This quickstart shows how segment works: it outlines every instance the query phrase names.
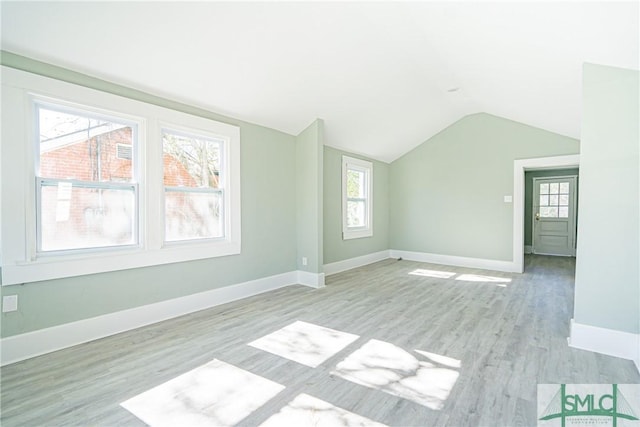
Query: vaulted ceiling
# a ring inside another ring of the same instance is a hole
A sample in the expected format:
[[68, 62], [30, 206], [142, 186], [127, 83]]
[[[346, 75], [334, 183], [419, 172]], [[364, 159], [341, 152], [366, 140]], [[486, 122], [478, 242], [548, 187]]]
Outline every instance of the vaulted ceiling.
[[237, 118], [296, 135], [317, 117], [325, 119], [325, 144], [385, 161], [394, 160], [465, 115], [482, 111], [579, 139], [580, 133], [582, 63], [588, 62], [634, 69], [639, 69], [639, 2], [415, 2], [407, 3], [385, 2], [294, 2], [225, 3], [215, 2], [1, 2], [2, 49]]

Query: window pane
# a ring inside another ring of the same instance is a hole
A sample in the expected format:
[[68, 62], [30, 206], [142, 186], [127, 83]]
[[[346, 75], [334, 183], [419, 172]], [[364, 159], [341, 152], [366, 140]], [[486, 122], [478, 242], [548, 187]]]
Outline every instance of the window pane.
[[560, 184], [560, 193], [563, 194], [568, 194], [569, 192], [569, 182], [563, 182], [561, 183]]
[[220, 192], [208, 193], [186, 192], [176, 191], [165, 191], [165, 241], [171, 241], [210, 238], [224, 237], [223, 224], [221, 217], [223, 196]]
[[540, 207], [540, 216], [544, 218], [550, 218], [557, 217], [558, 215], [558, 208], [556, 207]]
[[353, 170], [348, 168], [347, 173], [347, 198], [364, 198], [365, 196], [364, 191], [365, 193], [365, 172]]
[[549, 194], [549, 184], [547, 183], [542, 183], [544, 184], [540, 184], [540, 194]]
[[550, 183], [549, 188], [549, 193], [552, 194], [558, 194], [559, 192], [559, 183]]
[[[131, 182], [133, 175], [132, 157], [133, 151], [133, 127], [110, 119], [92, 117], [90, 114], [61, 112], [38, 105], [39, 163], [39, 176], [47, 178], [66, 179], [99, 182], [117, 181], [122, 182]], [[118, 155], [120, 150], [120, 154], [128, 152], [128, 155]]]
[[116, 246], [134, 244], [137, 240], [134, 235], [135, 225], [134, 207], [135, 201], [134, 189], [98, 189], [74, 187], [69, 183], [60, 183], [56, 185], [43, 185], [42, 190], [40, 227], [41, 251], [47, 251]]
[[560, 195], [559, 198], [559, 204], [562, 206], [567, 206], [569, 202], [569, 195], [565, 195], [567, 194], [563, 195]]
[[349, 200], [347, 203], [347, 227], [363, 227], [367, 225], [365, 222], [366, 218], [366, 205], [365, 201], [353, 201]]
[[549, 204], [549, 196], [547, 195], [541, 195], [540, 198], [540, 206], [548, 206]]
[[559, 217], [564, 218], [568, 218], [568, 213], [569, 211], [567, 206], [563, 207], [560, 207], [559, 210]]
[[220, 175], [221, 141], [199, 136], [182, 134], [176, 132], [163, 130], [163, 153], [164, 185], [172, 187], [215, 188], [221, 188]]
[[550, 195], [549, 198], [549, 205], [552, 206], [557, 206], [558, 204], [558, 195]]

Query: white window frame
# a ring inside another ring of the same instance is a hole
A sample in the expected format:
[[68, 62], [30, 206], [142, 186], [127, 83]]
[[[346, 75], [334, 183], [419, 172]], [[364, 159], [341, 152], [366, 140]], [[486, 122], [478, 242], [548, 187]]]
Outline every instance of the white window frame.
[[[368, 161], [347, 156], [342, 156], [342, 230], [343, 240], [371, 237], [373, 234], [373, 163]], [[348, 203], [347, 190], [347, 170], [356, 170], [365, 174], [365, 197], [366, 201], [365, 206], [366, 210], [365, 219], [365, 226], [355, 227], [349, 227], [347, 220], [347, 207]]]
[[[236, 126], [88, 88], [2, 66], [2, 116], [0, 156], [0, 233], [2, 237], [0, 248], [3, 286], [133, 268], [239, 254], [241, 249], [240, 156], [240, 129]], [[93, 248], [88, 250], [75, 250], [71, 253], [38, 255], [36, 245], [36, 185], [35, 170], [36, 152], [33, 99], [45, 100], [56, 105], [64, 105], [75, 109], [99, 112], [138, 123], [138, 143], [133, 154], [139, 158], [137, 176], [139, 188], [138, 233], [138, 245], [124, 247]], [[161, 127], [168, 125], [171, 129], [177, 125], [202, 133], [214, 135], [223, 140], [226, 165], [225, 235], [223, 239], [190, 240], [164, 244], [164, 220], [163, 216], [164, 196]]]
[[210, 188], [167, 187], [163, 185], [163, 202], [162, 206], [163, 218], [166, 218], [166, 206], [165, 199], [167, 190], [172, 191], [179, 191], [199, 193], [221, 193], [223, 201], [223, 209], [219, 216], [223, 219], [223, 226], [222, 237], [218, 237], [195, 239], [166, 240], [166, 227], [162, 229], [163, 235], [163, 240], [165, 245], [172, 245], [187, 244], [199, 241], [211, 241], [223, 239], [231, 232], [228, 226], [227, 217], [232, 214], [230, 208], [230, 197], [226, 190], [227, 184], [231, 178], [229, 172], [229, 160], [226, 147], [228, 147], [230, 141], [228, 136], [206, 132], [201, 129], [196, 129], [190, 128], [173, 123], [161, 123], [161, 134], [167, 132], [185, 136], [197, 136], [214, 140], [221, 141], [220, 152], [220, 162], [221, 174], [218, 181], [223, 183], [222, 187], [214, 189]]
[[[36, 243], [35, 256], [33, 249], [29, 246], [29, 253], [35, 258], [69, 254], [76, 254], [86, 252], [100, 251], [139, 246], [140, 236], [139, 206], [140, 200], [139, 193], [140, 169], [138, 160], [132, 162], [132, 171], [131, 182], [103, 182], [97, 181], [93, 182], [74, 179], [65, 179], [45, 177], [38, 173], [40, 168], [39, 162], [41, 155], [39, 147], [39, 142], [36, 133], [38, 129], [38, 107], [71, 114], [98, 117], [108, 120], [114, 120], [132, 127], [132, 151], [138, 146], [138, 130], [142, 125], [142, 121], [138, 118], [117, 113], [109, 112], [86, 106], [71, 105], [65, 102], [30, 94], [29, 99], [30, 110], [34, 113], [27, 119], [33, 127], [33, 138], [30, 142], [34, 144], [33, 151], [35, 159], [34, 164], [34, 171], [36, 182], [36, 201], [35, 205], [36, 211]], [[114, 189], [132, 189], [134, 196], [133, 229], [133, 243], [110, 246], [103, 246], [44, 251], [41, 247], [42, 241], [42, 205], [41, 192], [46, 182], [69, 183], [75, 188]], [[138, 157], [131, 155], [134, 159]]]

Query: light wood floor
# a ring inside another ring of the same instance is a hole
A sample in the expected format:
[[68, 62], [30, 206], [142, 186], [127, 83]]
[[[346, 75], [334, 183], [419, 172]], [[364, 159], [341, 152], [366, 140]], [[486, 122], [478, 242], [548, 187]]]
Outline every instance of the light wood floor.
[[[630, 361], [569, 348], [566, 340], [573, 311], [574, 259], [527, 255], [525, 275], [465, 269], [405, 261], [388, 260], [326, 278], [326, 288], [316, 290], [301, 286], [289, 287], [10, 365], [1, 369], [1, 426], [116, 425], [145, 425], [139, 419], [121, 407], [120, 403], [212, 360], [220, 360], [286, 386], [284, 390], [242, 421], [242, 425], [259, 425], [302, 392], [386, 425], [511, 426], [536, 424], [536, 387], [538, 383], [640, 383], [640, 377]], [[407, 350], [418, 349], [460, 360], [459, 376], [440, 411], [330, 375], [338, 363], [372, 339], [381, 340]], [[299, 320], [360, 336], [357, 340], [314, 369], [246, 345], [250, 342]], [[408, 274], [418, 269], [488, 276], [511, 279], [510, 283], [466, 281]]]

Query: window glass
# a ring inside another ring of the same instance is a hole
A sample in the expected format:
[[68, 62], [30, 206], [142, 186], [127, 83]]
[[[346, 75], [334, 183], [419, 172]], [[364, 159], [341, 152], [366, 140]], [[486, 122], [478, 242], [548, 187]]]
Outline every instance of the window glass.
[[540, 199], [540, 204], [539, 213], [541, 217], [550, 218], [568, 218], [569, 208], [569, 182], [554, 182], [550, 183], [539, 183]]
[[224, 210], [223, 183], [221, 177], [221, 158], [223, 141], [194, 134], [189, 134], [165, 129], [162, 134], [163, 140], [163, 180], [165, 188], [165, 241], [174, 241], [225, 237], [222, 214]]
[[350, 239], [372, 236], [372, 176], [373, 166], [371, 162], [359, 159], [343, 156], [342, 184], [343, 188], [343, 239]]
[[54, 251], [130, 245], [135, 243], [134, 228], [135, 191], [131, 188], [127, 189], [85, 188], [81, 186], [74, 186], [69, 183], [44, 183], [41, 190], [41, 251]]
[[[133, 181], [133, 166], [131, 154], [133, 143], [133, 126], [111, 119], [93, 117], [90, 113], [60, 111], [50, 107], [38, 105], [39, 168], [38, 172], [39, 176], [51, 178], [99, 182], [119, 181], [129, 182]], [[119, 145], [122, 152], [123, 147], [129, 147], [129, 158], [124, 158], [117, 156]]]
[[[134, 182], [134, 160], [135, 126], [116, 119], [104, 117], [85, 111], [67, 109], [61, 106], [36, 104], [38, 145], [37, 174], [37, 248], [40, 253], [130, 245], [136, 244], [137, 188]], [[128, 159], [118, 155], [119, 147], [128, 147]]]

